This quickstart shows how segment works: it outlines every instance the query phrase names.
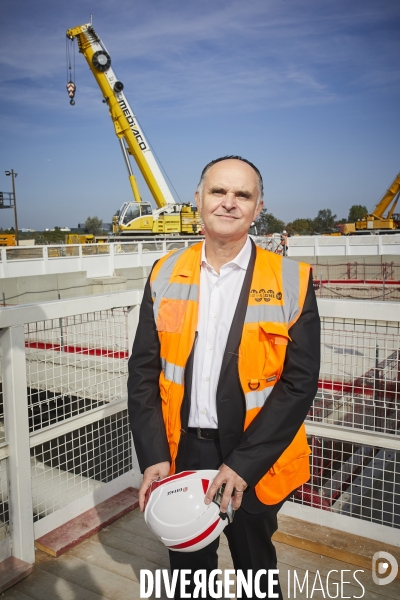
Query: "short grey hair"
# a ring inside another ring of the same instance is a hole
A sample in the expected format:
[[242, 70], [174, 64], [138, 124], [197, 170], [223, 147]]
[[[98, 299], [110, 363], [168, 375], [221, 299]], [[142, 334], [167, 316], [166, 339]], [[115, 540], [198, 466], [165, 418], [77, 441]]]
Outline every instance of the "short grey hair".
[[202, 198], [203, 187], [205, 178], [210, 168], [215, 164], [222, 161], [232, 159], [239, 160], [249, 165], [255, 172], [257, 176], [258, 182], [259, 191], [259, 195], [257, 203], [260, 203], [263, 199], [263, 194], [264, 190], [263, 185], [263, 180], [261, 174], [259, 170], [253, 163], [246, 159], [240, 156], [236, 155], [228, 155], [213, 160], [206, 165], [202, 171], [199, 183], [197, 187], [197, 191], [199, 194], [200, 198]]

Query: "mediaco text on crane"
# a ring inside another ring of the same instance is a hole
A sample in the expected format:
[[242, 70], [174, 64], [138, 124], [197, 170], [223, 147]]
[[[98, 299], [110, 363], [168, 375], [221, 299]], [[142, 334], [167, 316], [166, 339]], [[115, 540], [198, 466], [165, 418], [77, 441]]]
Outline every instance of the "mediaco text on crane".
[[140, 147], [143, 151], [147, 149], [147, 146], [142, 136], [142, 134], [128, 106], [124, 100], [117, 100], [123, 112], [126, 117], [130, 127]]

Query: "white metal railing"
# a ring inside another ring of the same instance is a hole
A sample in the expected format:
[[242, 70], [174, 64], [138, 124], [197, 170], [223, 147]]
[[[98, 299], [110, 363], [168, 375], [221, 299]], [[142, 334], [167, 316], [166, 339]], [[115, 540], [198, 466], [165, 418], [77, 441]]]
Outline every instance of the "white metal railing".
[[[0, 409], [0, 558], [10, 555], [12, 542], [12, 555], [28, 562], [34, 562], [34, 539], [44, 534], [130, 485], [139, 486], [140, 476], [131, 442], [126, 409], [127, 360], [135, 332], [142, 291], [129, 291], [105, 295], [11, 307], [0, 310], [0, 333], [2, 396]], [[318, 299], [322, 328], [322, 359], [319, 390], [305, 424], [312, 451], [312, 477], [282, 509], [284, 513], [400, 546], [400, 370], [400, 312], [396, 303]]]
[[6, 247], [0, 248], [0, 278], [21, 277], [26, 276], [85, 271], [88, 277], [105, 277], [112, 276], [117, 269], [145, 266], [152, 266], [155, 260], [166, 254], [170, 249], [178, 249], [198, 242], [199, 238], [182, 239], [178, 238], [174, 240], [148, 240], [133, 242], [120, 242], [78, 245], [59, 245], [19, 247]]
[[312, 479], [297, 491], [292, 502], [287, 502], [281, 510], [286, 514], [400, 546], [400, 314], [398, 303], [318, 299], [322, 328], [321, 351], [321, 367], [318, 392], [306, 421], [306, 428], [312, 450], [311, 465]]
[[294, 236], [289, 238], [288, 245], [289, 247], [288, 256], [292, 257], [301, 256], [299, 257], [348, 256], [361, 256], [394, 255], [400, 254], [400, 234], [395, 234], [377, 235], [336, 236]]
[[[85, 271], [88, 277], [103, 277], [112, 276], [117, 269], [141, 266], [149, 266], [171, 249], [185, 247], [199, 241], [199, 238], [183, 239], [178, 238], [174, 240], [148, 240], [79, 245], [66, 245], [18, 247], [0, 247], [0, 278]], [[378, 235], [331, 237], [327, 236], [296, 236], [288, 238], [286, 255], [290, 257], [347, 256], [355, 256], [400, 255], [400, 234]], [[254, 237], [259, 246], [281, 253], [283, 252], [280, 235]]]
[[0, 335], [2, 402], [0, 408], [0, 558], [5, 558], [11, 554], [27, 562], [34, 563], [34, 540], [123, 489], [141, 482], [131, 441], [126, 406], [127, 358], [133, 342], [142, 291], [131, 291], [104, 295], [5, 308], [0, 310]]

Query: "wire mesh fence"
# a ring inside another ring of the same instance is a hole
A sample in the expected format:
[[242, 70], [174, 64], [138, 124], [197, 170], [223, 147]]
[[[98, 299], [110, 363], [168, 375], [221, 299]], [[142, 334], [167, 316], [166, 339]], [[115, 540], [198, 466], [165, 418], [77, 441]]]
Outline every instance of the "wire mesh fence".
[[347, 283], [337, 284], [322, 282], [319, 280], [314, 280], [314, 287], [317, 297], [321, 298], [365, 300], [371, 300], [398, 302], [400, 301], [400, 284], [389, 284], [385, 282], [378, 284], [362, 284], [351, 284]]
[[345, 441], [329, 437], [329, 426], [326, 435], [312, 435], [309, 440], [312, 451], [310, 481], [297, 490], [294, 496], [294, 502], [400, 529], [400, 453], [390, 449], [353, 441], [352, 429], [393, 436], [393, 447], [400, 433], [400, 323], [380, 320], [352, 319], [324, 317], [321, 321], [322, 331], [321, 349], [322, 354], [319, 389], [306, 421], [328, 425], [338, 426], [348, 433]]
[[[117, 297], [97, 297], [95, 306], [89, 311], [88, 298], [76, 298], [74, 307], [68, 301], [39, 305], [44, 319], [37, 320], [37, 306], [11, 309], [20, 327], [20, 356], [25, 349], [31, 458], [26, 471], [31, 473], [33, 516], [37, 527], [47, 523], [42, 518], [58, 519], [63, 508], [89, 495], [129, 473], [132, 468], [132, 452], [127, 413], [125, 409], [129, 328], [131, 340], [134, 330], [133, 312], [125, 308], [140, 303], [139, 295], [122, 292], [118, 296], [119, 308], [109, 308]], [[319, 390], [307, 419], [312, 450], [310, 481], [296, 491], [293, 502], [391, 527], [400, 528], [400, 455], [398, 440], [400, 424], [400, 318], [396, 317], [395, 305], [385, 307], [388, 319], [391, 311], [393, 321], [385, 320], [377, 307], [360, 302], [352, 313], [360, 318], [343, 318], [355, 303], [321, 301], [322, 323], [322, 357]], [[0, 462], [0, 527], [3, 519], [6, 532], [8, 526], [7, 457]], [[377, 441], [377, 436], [389, 436], [390, 442]], [[27, 312], [35, 315], [35, 320], [26, 318]], [[391, 439], [397, 442], [391, 450]]]
[[[4, 407], [6, 415], [7, 443], [0, 447], [0, 543], [5, 535], [7, 540], [0, 548], [4, 556], [10, 555], [12, 545], [14, 555], [28, 562], [34, 562], [34, 536], [39, 537], [122, 490], [136, 484], [130, 431], [126, 406], [128, 339], [132, 340], [136, 315], [135, 306], [140, 303], [141, 293], [133, 291], [90, 298], [91, 311], [86, 297], [12, 308], [0, 313], [1, 380], [4, 384]], [[10, 524], [8, 515], [9, 507], [14, 519]], [[0, 426], [4, 422], [0, 403]], [[22, 427], [14, 426], [19, 418]]]
[[142, 245], [142, 252], [162, 252], [164, 249], [164, 245], [162, 241], [153, 241], [151, 242], [142, 242], [141, 247]]
[[99, 406], [120, 400], [126, 393], [128, 342], [127, 311], [123, 309], [113, 309], [30, 323], [25, 326], [26, 335], [25, 339], [27, 366], [28, 400], [30, 424], [30, 431], [36, 431], [93, 409]]
[[62, 246], [47, 246], [47, 255], [49, 259], [55, 258], [70, 257], [79, 257], [79, 246], [75, 245], [64, 245]]
[[138, 243], [116, 243], [114, 247], [114, 251], [116, 254], [137, 253], [138, 251]]
[[309, 420], [379, 432], [397, 434], [400, 426], [400, 324], [383, 321], [353, 320], [323, 318], [321, 347], [322, 357], [318, 393], [308, 416]]
[[102, 243], [98, 243], [100, 244], [86, 244], [82, 245], [82, 256], [88, 256], [99, 255], [110, 254], [110, 244]]
[[357, 260], [321, 263], [321, 258], [318, 263], [314, 263], [311, 259], [309, 263], [313, 266], [314, 278], [317, 281], [329, 282], [342, 281], [350, 281], [364, 283], [383, 282], [395, 281], [400, 282], [400, 261], [384, 261], [374, 262], [362, 260]]
[[7, 459], [2, 459], [0, 462], [0, 542], [10, 535], [9, 510], [8, 478], [7, 469]]
[[311, 464], [311, 480], [297, 490], [293, 498], [293, 502], [395, 528], [400, 528], [400, 453], [395, 451], [372, 446], [341, 441], [330, 438], [313, 436], [308, 440], [312, 449]]
[[312, 264], [314, 279], [314, 288], [318, 297], [324, 298], [390, 301], [400, 301], [400, 261], [383, 261], [369, 262], [356, 260], [347, 262], [332, 262]]
[[32, 482], [33, 512], [35, 521], [47, 516], [108, 483], [132, 469], [132, 455], [129, 424], [126, 410], [104, 418], [38, 445], [31, 450]]
[[39, 246], [37, 247], [26, 247], [6, 248], [6, 260], [9, 261], [18, 260], [41, 259], [43, 258], [43, 247]]
[[4, 412], [3, 393], [2, 376], [1, 378], [2, 370], [2, 356], [0, 351], [0, 445], [4, 443], [5, 443], [5, 437], [4, 416]]

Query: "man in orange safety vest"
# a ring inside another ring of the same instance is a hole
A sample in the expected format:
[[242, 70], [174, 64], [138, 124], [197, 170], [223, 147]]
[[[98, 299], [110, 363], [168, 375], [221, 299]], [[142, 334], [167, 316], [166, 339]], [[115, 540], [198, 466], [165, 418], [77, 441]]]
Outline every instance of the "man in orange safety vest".
[[[248, 228], [257, 218], [263, 206], [263, 182], [259, 170], [250, 162], [238, 156], [227, 156], [213, 161], [204, 168], [195, 197], [204, 224], [205, 240], [182, 250], [172, 251], [155, 264], [145, 288], [136, 336], [129, 364], [128, 403], [132, 433], [143, 479], [139, 494], [140, 509], [144, 510], [146, 492], [152, 481], [182, 470], [218, 469], [219, 473], [205, 496], [208, 504], [221, 485], [226, 484], [220, 511], [226, 511], [230, 498], [236, 512], [234, 520], [225, 530], [235, 569], [258, 571], [276, 569], [276, 553], [271, 538], [277, 527], [277, 513], [290, 494], [309, 479], [309, 449], [303, 423], [317, 390], [320, 355], [320, 330], [318, 313], [309, 265], [291, 260], [259, 248], [248, 236]], [[170, 552], [171, 571], [183, 569], [211, 571], [217, 567], [218, 539], [201, 550], [190, 553]], [[267, 574], [260, 579], [260, 589], [268, 594]]]

